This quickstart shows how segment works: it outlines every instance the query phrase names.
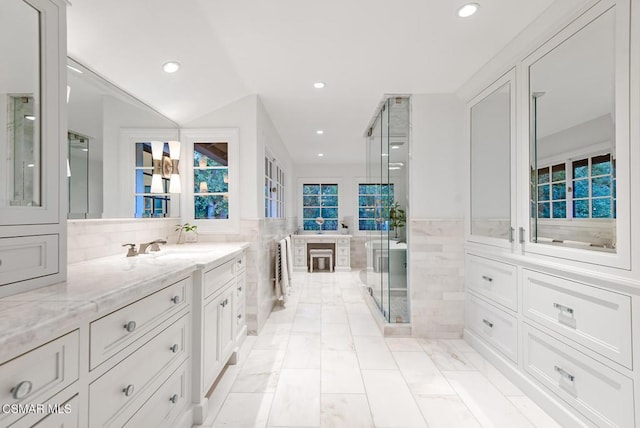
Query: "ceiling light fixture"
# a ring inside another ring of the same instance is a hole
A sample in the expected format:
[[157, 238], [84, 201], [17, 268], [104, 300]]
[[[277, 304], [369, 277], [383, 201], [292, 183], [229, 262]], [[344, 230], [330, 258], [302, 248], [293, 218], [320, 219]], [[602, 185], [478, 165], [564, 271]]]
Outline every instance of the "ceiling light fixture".
[[381, 156], [383, 157], [387, 157], [390, 155], [387, 153], [382, 153]]
[[177, 71], [180, 67], [180, 63], [179, 63], [175, 61], [170, 61], [163, 64], [163, 70], [167, 73], [173, 73]]
[[387, 169], [392, 170], [399, 170], [402, 168], [400, 167], [391, 167], [391, 166]]
[[393, 145], [392, 144], [391, 149], [399, 149], [400, 147], [400, 145]]
[[26, 115], [25, 114], [24, 119], [32, 121], [35, 121], [35, 116], [33, 115]]
[[318, 130], [317, 129], [316, 134], [320, 135], [324, 134], [324, 131], [322, 130]]
[[327, 85], [323, 82], [316, 82], [312, 85], [317, 89], [321, 89], [325, 87]]
[[479, 3], [467, 3], [459, 8], [457, 13], [459, 17], [465, 18], [474, 15], [477, 11], [479, 7]]
[[318, 153], [318, 157], [322, 157], [325, 155], [322, 153]]

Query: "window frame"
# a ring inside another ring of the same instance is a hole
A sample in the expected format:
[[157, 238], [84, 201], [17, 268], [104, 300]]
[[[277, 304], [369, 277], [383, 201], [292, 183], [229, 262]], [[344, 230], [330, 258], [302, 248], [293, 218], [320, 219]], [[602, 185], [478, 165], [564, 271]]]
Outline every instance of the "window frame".
[[[282, 219], [286, 218], [286, 188], [285, 173], [277, 159], [266, 150], [265, 155], [264, 188], [264, 213], [265, 219]], [[273, 191], [274, 187], [277, 190]]]
[[303, 190], [304, 186], [309, 184], [316, 185], [337, 185], [338, 190], [336, 195], [338, 199], [337, 210], [337, 218], [336, 216], [337, 224], [336, 229], [325, 229], [323, 225], [322, 232], [335, 232], [336, 234], [340, 233], [341, 214], [343, 210], [342, 205], [344, 198], [344, 189], [341, 178], [300, 177], [297, 181], [298, 206], [299, 226], [300, 230], [310, 233], [317, 232], [316, 230], [304, 230], [304, 218], [303, 213], [304, 206], [303, 202], [304, 196]]
[[[392, 186], [393, 190], [393, 197], [390, 203], [391, 204], [396, 201], [395, 188], [395, 183], [391, 182], [387, 183], [372, 183], [371, 180], [362, 179], [358, 179], [355, 183], [355, 203], [354, 228], [354, 232], [361, 235], [367, 234], [369, 232], [388, 232], [392, 230], [390, 227], [386, 230], [382, 229], [360, 229], [360, 208], [365, 207], [360, 205], [360, 185], [385, 185]], [[362, 218], [365, 220], [368, 218]]]

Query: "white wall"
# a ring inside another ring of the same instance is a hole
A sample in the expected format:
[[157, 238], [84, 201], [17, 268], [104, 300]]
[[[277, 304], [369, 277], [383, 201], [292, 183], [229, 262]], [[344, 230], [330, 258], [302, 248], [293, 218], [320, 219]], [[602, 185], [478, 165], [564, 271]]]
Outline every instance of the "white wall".
[[581, 153], [585, 155], [590, 155], [589, 147], [601, 143], [608, 143], [608, 147], [614, 147], [614, 140], [615, 128], [611, 116], [607, 114], [597, 118], [539, 139], [538, 140], [538, 159], [543, 161], [547, 158], [556, 159], [561, 159], [569, 154], [573, 156]]
[[412, 94], [412, 131], [410, 177], [410, 217], [415, 218], [462, 218], [464, 214], [464, 178], [466, 174], [464, 159], [464, 105], [454, 94]]
[[237, 100], [222, 108], [207, 114], [195, 120], [182, 125], [182, 128], [210, 128], [221, 127], [228, 128], [232, 127], [240, 129], [240, 191], [240, 219], [255, 219], [261, 216], [263, 202], [256, 195], [257, 191], [261, 186], [257, 187], [261, 181], [262, 177], [260, 165], [264, 162], [262, 155], [258, 156], [257, 139], [257, 105], [258, 99], [257, 95], [253, 94]]

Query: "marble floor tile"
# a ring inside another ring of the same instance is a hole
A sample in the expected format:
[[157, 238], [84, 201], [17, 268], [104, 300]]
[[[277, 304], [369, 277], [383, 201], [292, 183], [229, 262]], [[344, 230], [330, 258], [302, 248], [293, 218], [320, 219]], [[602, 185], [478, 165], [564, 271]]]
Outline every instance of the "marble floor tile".
[[447, 341], [424, 339], [418, 339], [418, 342], [435, 363], [441, 371], [477, 371], [477, 368], [467, 360], [463, 353], [458, 351], [452, 344], [448, 344]]
[[362, 315], [371, 316], [370, 310], [369, 309], [365, 302], [353, 303], [345, 302], [344, 306], [346, 311], [349, 315], [353, 315], [357, 314]]
[[233, 428], [261, 428], [266, 427], [274, 394], [272, 393], [230, 393], [221, 409], [212, 426], [212, 428], [228, 427]]
[[290, 334], [290, 332], [281, 333], [277, 332], [262, 333], [256, 337], [257, 339], [254, 345], [254, 349], [269, 350], [285, 350], [287, 346]]
[[499, 428], [511, 428], [515, 427], [524, 428], [530, 428], [534, 426], [496, 387], [479, 372], [442, 372], [470, 411], [480, 423], [483, 426]]
[[402, 338], [386, 337], [385, 340], [389, 349], [393, 352], [424, 352], [423, 349], [415, 338]]
[[320, 362], [321, 338], [319, 334], [303, 334], [293, 333], [290, 337], [288, 343], [282, 368], [289, 369], [320, 369]]
[[321, 428], [372, 428], [374, 427], [367, 398], [365, 394], [323, 394], [321, 396]]
[[283, 369], [280, 375], [278, 386], [275, 392], [268, 422], [269, 426], [289, 427], [293, 426], [304, 427], [318, 427], [320, 423], [320, 370], [306, 369]]
[[323, 306], [321, 315], [323, 324], [333, 324], [337, 323], [342, 324], [348, 324], [347, 313], [343, 304], [338, 305]]
[[340, 351], [322, 350], [321, 379], [321, 393], [363, 393], [365, 392], [357, 356], [355, 352], [351, 351]]
[[245, 392], [249, 393], [256, 392], [274, 392], [278, 383], [278, 379], [284, 358], [285, 352], [281, 350], [267, 350], [253, 349], [238, 374], [231, 388], [231, 392]]
[[426, 353], [422, 352], [393, 352], [392, 354], [401, 372], [409, 387], [414, 394], [433, 395], [455, 395], [455, 392], [449, 383]]
[[375, 336], [382, 337], [382, 333], [380, 327], [376, 323], [371, 314], [355, 314], [353, 315], [348, 315], [349, 323], [353, 335], [366, 336]]
[[402, 428], [427, 427], [425, 420], [399, 370], [363, 370], [362, 373], [368, 399], [374, 423], [376, 427]]
[[521, 390], [508, 379], [494, 366], [479, 354], [474, 352], [475, 353], [464, 353], [466, 360], [471, 362], [476, 368], [482, 374], [505, 396], [523, 396], [524, 394]]
[[526, 416], [528, 420], [532, 422], [537, 428], [561, 428], [561, 426], [535, 403], [531, 399], [526, 396], [513, 396], [508, 398], [519, 411]]
[[397, 370], [398, 367], [390, 351], [389, 350], [383, 337], [379, 336], [360, 336], [354, 335], [353, 337], [357, 355], [362, 370], [385, 370], [383, 369]]
[[363, 295], [360, 289], [356, 288], [342, 288], [342, 297], [345, 303], [347, 302], [352, 303], [356, 303], [363, 302]]
[[466, 406], [457, 395], [435, 396], [425, 396], [417, 395], [416, 400], [429, 427], [430, 428], [481, 428], [481, 426]]

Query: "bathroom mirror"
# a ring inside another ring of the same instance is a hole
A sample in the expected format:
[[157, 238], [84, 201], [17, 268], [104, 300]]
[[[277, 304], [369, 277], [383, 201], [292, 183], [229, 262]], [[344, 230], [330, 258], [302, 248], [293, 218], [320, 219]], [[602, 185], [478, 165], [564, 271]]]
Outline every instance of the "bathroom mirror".
[[615, 252], [616, 244], [616, 155], [615, 132], [615, 9], [611, 8], [534, 62], [529, 69], [530, 128], [530, 184], [531, 242]]
[[511, 144], [511, 82], [509, 81], [491, 92], [470, 108], [470, 158], [471, 218], [470, 231], [471, 235], [509, 240], [511, 227], [511, 173], [510, 166]]
[[[68, 88], [68, 150], [69, 218], [146, 218], [179, 217], [179, 195], [168, 193], [168, 180], [164, 187], [165, 193], [151, 193], [152, 166], [145, 167], [141, 162], [151, 162], [151, 141], [159, 139], [165, 141], [178, 139], [178, 125], [131, 95], [69, 57], [67, 64]], [[169, 159], [169, 150], [166, 144], [165, 157]], [[165, 138], [158, 137], [163, 133], [173, 136]]]
[[4, 0], [0, 8], [0, 50], [4, 55], [0, 69], [0, 152], [4, 156], [0, 168], [0, 204], [4, 206], [41, 207], [43, 198], [42, 190], [41, 133], [41, 70], [40, 21], [39, 12], [23, 0]]

